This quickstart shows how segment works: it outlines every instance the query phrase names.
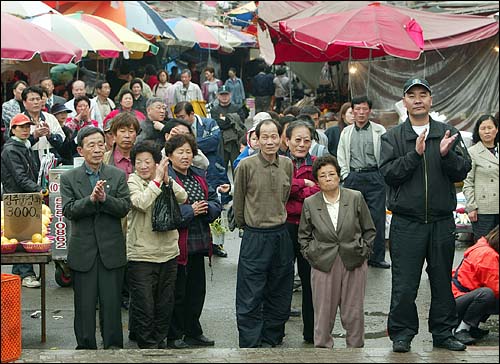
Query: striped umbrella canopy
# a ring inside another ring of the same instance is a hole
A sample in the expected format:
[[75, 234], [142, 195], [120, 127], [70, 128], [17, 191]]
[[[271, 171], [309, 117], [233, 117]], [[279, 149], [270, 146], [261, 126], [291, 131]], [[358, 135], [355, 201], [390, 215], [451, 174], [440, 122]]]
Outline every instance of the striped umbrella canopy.
[[83, 21], [90, 24], [106, 34], [111, 38], [123, 44], [130, 52], [146, 52], [150, 51], [155, 55], [158, 51], [159, 48], [136, 33], [117, 23], [111, 20], [104, 18], [98, 16], [80, 13], [66, 15], [68, 16]]
[[41, 1], [1, 1], [1, 11], [7, 13], [18, 16], [24, 18], [30, 18], [39, 15], [50, 13], [59, 13], [52, 8]]
[[216, 37], [212, 31], [207, 27], [193, 20], [186, 18], [172, 18], [170, 19], [164, 19], [165, 22], [173, 32], [177, 39], [178, 40], [169, 42], [169, 45], [174, 45], [191, 46], [189, 47], [197, 46], [202, 49], [217, 50], [221, 49], [227, 52], [233, 51], [233, 47], [227, 43], [224, 39]]
[[45, 1], [43, 2], [55, 8], [64, 14], [71, 14], [79, 12], [102, 17], [113, 21], [131, 30], [137, 30], [143, 33], [170, 38], [175, 38], [172, 31], [168, 27], [158, 13], [153, 9], [144, 1]]
[[58, 35], [36, 25], [6, 13], [1, 12], [1, 60], [7, 60], [28, 61], [32, 60], [35, 55], [39, 53], [40, 59], [43, 63], [64, 64], [72, 62], [79, 62], [82, 57], [82, 49], [67, 41]]
[[228, 28], [216, 28], [214, 27], [210, 29], [215, 35], [218, 40], [222, 39], [234, 48], [243, 48], [256, 47], [257, 43], [257, 39], [252, 35], [244, 33], [234, 29]]
[[127, 48], [123, 46], [120, 42], [112, 38], [92, 25], [77, 19], [57, 14], [47, 14], [35, 17], [29, 20], [33, 24], [38, 25], [54, 33], [59, 35], [71, 43], [86, 51], [92, 51], [98, 53], [101, 57], [110, 58], [117, 58], [120, 52], [127, 51]]

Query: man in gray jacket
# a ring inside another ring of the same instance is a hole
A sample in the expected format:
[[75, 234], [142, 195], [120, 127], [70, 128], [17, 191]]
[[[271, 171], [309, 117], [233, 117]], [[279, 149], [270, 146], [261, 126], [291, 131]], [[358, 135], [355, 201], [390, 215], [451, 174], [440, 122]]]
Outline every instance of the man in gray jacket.
[[341, 134], [337, 152], [337, 156], [341, 171], [344, 187], [360, 191], [363, 195], [370, 210], [371, 215], [376, 228], [376, 235], [373, 245], [373, 249], [368, 262], [369, 266], [386, 269], [390, 268], [390, 264], [385, 261], [385, 232], [386, 210], [385, 203], [386, 197], [384, 180], [379, 170], [380, 160], [380, 138], [386, 131], [383, 126], [369, 120], [372, 106], [372, 102], [365, 95], [352, 98], [352, 107], [355, 120], [353, 124], [344, 128]]
[[71, 270], [74, 293], [74, 306], [75, 310], [74, 329], [77, 342], [77, 349], [97, 349], [95, 334], [96, 328], [95, 313], [96, 303], [99, 302], [99, 312], [104, 349], [113, 348], [123, 348], [123, 334], [121, 316], [121, 294], [125, 265], [127, 264], [125, 238], [120, 220], [126, 216], [131, 207], [131, 202], [125, 172], [113, 166], [105, 165], [103, 161], [105, 148], [104, 131], [94, 127], [85, 127], [79, 131], [77, 142], [77, 151], [86, 159], [82, 165], [61, 175], [61, 193], [63, 205], [63, 214], [71, 222], [71, 235], [69, 239], [68, 264]]

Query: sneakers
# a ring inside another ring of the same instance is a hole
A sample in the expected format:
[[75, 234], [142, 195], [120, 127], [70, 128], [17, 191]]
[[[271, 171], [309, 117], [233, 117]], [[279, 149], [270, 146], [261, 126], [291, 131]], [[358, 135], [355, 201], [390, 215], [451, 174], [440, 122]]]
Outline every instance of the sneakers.
[[404, 353], [409, 351], [411, 346], [409, 341], [399, 340], [393, 342], [393, 352], [395, 352]]
[[227, 252], [224, 249], [223, 245], [215, 245], [214, 243], [213, 248], [213, 254], [224, 258], [228, 256]]
[[455, 335], [454, 335], [457, 340], [466, 345], [474, 344], [476, 341], [476, 339], [471, 336], [469, 331], [467, 330], [462, 330], [455, 332]]
[[30, 275], [32, 276], [28, 276], [22, 279], [22, 286], [29, 288], [38, 288], [42, 285], [41, 284], [36, 278], [37, 277]]
[[490, 331], [486, 329], [482, 329], [478, 327], [471, 327], [469, 331], [471, 337], [475, 339], [481, 339], [489, 334]]
[[442, 348], [453, 351], [462, 351], [466, 349], [466, 345], [465, 345], [454, 337], [448, 337], [448, 338], [441, 342], [435, 342], [434, 341], [433, 346], [438, 348]]

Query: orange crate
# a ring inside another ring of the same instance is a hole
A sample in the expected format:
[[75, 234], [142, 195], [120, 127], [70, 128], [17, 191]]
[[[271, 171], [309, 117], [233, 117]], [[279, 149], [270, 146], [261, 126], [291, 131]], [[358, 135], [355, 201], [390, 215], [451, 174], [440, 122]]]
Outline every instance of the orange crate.
[[22, 349], [21, 332], [21, 281], [20, 276], [16, 275], [2, 273], [1, 276], [1, 362], [11, 362], [20, 358]]

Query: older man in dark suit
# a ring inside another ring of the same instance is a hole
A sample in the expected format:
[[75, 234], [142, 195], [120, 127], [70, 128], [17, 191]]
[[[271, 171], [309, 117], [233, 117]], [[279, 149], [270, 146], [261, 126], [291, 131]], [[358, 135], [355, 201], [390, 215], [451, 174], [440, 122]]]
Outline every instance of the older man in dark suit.
[[95, 312], [96, 303], [99, 302], [100, 325], [104, 349], [113, 348], [123, 348], [123, 337], [121, 315], [121, 292], [125, 266], [127, 262], [125, 240], [120, 219], [126, 216], [131, 207], [130, 196], [124, 172], [115, 167], [103, 164], [105, 145], [104, 133], [100, 129], [93, 127], [85, 127], [79, 131], [77, 139], [77, 149], [80, 155], [84, 157], [85, 162], [82, 166], [69, 171], [61, 175], [61, 191], [64, 216], [71, 221], [71, 235], [69, 239], [68, 264], [71, 270], [73, 283], [75, 312], [74, 327], [77, 344], [77, 349], [97, 349], [95, 334], [96, 329]]

